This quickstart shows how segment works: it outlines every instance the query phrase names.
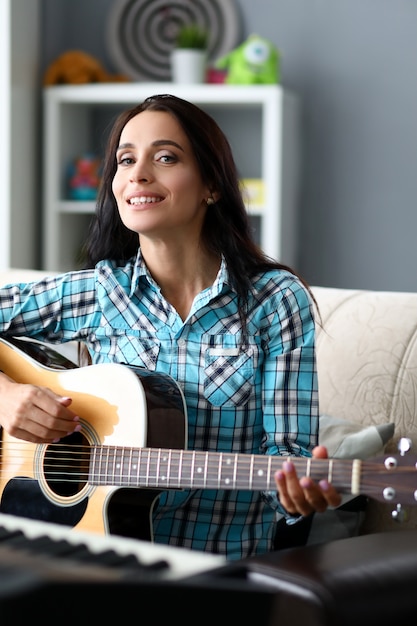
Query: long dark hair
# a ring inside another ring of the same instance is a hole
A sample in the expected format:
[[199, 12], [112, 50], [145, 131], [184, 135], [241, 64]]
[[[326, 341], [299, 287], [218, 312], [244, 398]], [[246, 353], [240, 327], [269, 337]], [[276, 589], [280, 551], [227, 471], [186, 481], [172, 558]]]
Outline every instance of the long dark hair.
[[125, 111], [118, 116], [111, 131], [104, 160], [101, 185], [99, 190], [96, 212], [89, 231], [85, 248], [86, 267], [93, 267], [100, 260], [109, 259], [123, 263], [137, 254], [139, 243], [138, 234], [126, 228], [120, 218], [115, 198], [112, 192], [112, 183], [117, 167], [116, 154], [122, 130], [129, 120], [144, 111], [158, 111], [170, 113], [177, 119], [191, 144], [202, 179], [219, 200], [208, 207], [202, 231], [202, 242], [210, 252], [225, 258], [231, 282], [238, 295], [239, 310], [243, 328], [246, 329], [245, 316], [252, 278], [255, 274], [272, 269], [287, 269], [297, 276], [311, 293], [308, 285], [293, 269], [268, 257], [256, 243], [253, 236], [252, 227], [242, 196], [237, 168], [228, 139], [212, 117], [196, 105], [173, 95], [164, 94], [149, 97], [135, 107]]

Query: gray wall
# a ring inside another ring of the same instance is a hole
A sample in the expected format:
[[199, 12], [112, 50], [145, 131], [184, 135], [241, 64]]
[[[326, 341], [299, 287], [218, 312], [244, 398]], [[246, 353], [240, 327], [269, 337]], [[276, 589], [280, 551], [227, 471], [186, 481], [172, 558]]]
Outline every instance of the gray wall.
[[[271, 40], [282, 52], [282, 84], [299, 95], [302, 103], [302, 168], [300, 185], [298, 269], [310, 283], [337, 287], [417, 291], [417, 0], [236, 0], [241, 14], [243, 39], [253, 31]], [[72, 48], [81, 48], [99, 57], [110, 71], [115, 71], [106, 48], [106, 18], [112, 0], [43, 0], [42, 68], [46, 66], [63, 51]]]

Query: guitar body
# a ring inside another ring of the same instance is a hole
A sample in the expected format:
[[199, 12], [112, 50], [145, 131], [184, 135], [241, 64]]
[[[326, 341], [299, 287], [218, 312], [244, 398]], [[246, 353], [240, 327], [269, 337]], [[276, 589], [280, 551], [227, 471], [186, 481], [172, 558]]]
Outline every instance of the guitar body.
[[[119, 364], [101, 364], [84, 367], [79, 367], [45, 346], [31, 341], [0, 338], [0, 369], [17, 382], [49, 387], [56, 393], [73, 398], [71, 408], [80, 418], [82, 431], [64, 438], [57, 444], [34, 444], [12, 437], [3, 430], [0, 463], [0, 512], [68, 525], [74, 528], [152, 540], [151, 511], [160, 490], [107, 485], [93, 486], [85, 480], [89, 448], [98, 446], [143, 447], [185, 449], [187, 440], [186, 408], [181, 389], [171, 377]], [[64, 471], [60, 462], [66, 446]], [[68, 480], [68, 465], [72, 471]]]

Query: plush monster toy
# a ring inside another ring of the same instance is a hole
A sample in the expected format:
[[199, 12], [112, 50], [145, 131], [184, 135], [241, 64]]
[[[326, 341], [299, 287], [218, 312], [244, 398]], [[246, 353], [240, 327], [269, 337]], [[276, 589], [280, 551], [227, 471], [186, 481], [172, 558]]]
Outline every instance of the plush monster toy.
[[255, 34], [252, 34], [239, 46], [222, 57], [218, 59], [215, 64], [216, 68], [227, 71], [225, 82], [229, 84], [265, 84], [278, 83], [280, 79], [280, 69], [279, 64], [280, 58], [278, 50], [270, 41]]

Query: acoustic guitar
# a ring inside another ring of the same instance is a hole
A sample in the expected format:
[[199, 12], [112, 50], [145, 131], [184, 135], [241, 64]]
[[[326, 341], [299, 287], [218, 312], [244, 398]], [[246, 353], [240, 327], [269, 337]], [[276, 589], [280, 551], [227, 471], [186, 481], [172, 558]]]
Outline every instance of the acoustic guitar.
[[[182, 390], [173, 378], [141, 368], [118, 364], [101, 364], [79, 367], [45, 345], [24, 339], [0, 339], [0, 369], [16, 381], [49, 387], [55, 392], [73, 398], [71, 409], [80, 416], [82, 430], [53, 444], [33, 444], [10, 436], [3, 430], [0, 454], [0, 512], [67, 525], [74, 528], [152, 540], [152, 509], [161, 491], [168, 489], [210, 489], [275, 490], [274, 473], [282, 467], [283, 457], [261, 455], [187, 450], [187, 412]], [[392, 504], [415, 505], [417, 490], [416, 459], [411, 455], [398, 454], [369, 460], [319, 459], [290, 457], [300, 475], [310, 475], [314, 480], [329, 479], [341, 493], [366, 496]]]

